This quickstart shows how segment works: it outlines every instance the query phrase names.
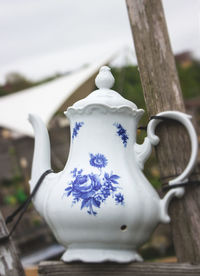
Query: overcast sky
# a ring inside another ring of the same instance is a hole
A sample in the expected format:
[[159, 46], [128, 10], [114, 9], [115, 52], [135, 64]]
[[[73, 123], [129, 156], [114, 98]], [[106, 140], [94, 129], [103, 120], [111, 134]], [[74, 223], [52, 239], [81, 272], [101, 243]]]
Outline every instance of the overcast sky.
[[[91, 61], [108, 47], [110, 49], [113, 47], [123, 44], [132, 46], [132, 39], [126, 7], [125, 0], [0, 0], [0, 35], [1, 39], [0, 48], [0, 59], [1, 63], [0, 74], [0, 82], [2, 82], [6, 73], [10, 71], [19, 71], [31, 78], [35, 79], [52, 74], [56, 72], [70, 70]], [[200, 58], [200, 0], [164, 0], [163, 3], [171, 41], [172, 47], [175, 53], [187, 50], [191, 51], [195, 55]]]

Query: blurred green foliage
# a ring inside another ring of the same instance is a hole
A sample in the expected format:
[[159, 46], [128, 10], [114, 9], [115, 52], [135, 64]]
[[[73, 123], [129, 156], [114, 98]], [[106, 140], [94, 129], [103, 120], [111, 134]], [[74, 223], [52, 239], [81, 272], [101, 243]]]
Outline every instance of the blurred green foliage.
[[193, 60], [193, 61], [190, 66], [184, 67], [177, 63], [177, 68], [180, 81], [182, 90], [183, 92], [183, 97], [186, 99], [194, 98], [195, 97], [200, 96], [200, 62], [198, 61]]
[[2, 182], [2, 187], [5, 193], [2, 200], [4, 204], [13, 205], [20, 204], [24, 202], [27, 198], [27, 195], [25, 189], [24, 179], [21, 173], [21, 170], [17, 160], [16, 151], [15, 147], [14, 146], [10, 146], [8, 149], [8, 152], [12, 160], [13, 165], [12, 167], [13, 171], [12, 178], [10, 179], [4, 179]]
[[9, 195], [5, 196], [4, 201], [4, 203], [11, 205], [21, 204], [21, 203], [25, 202], [25, 201], [27, 198], [27, 196], [23, 188], [24, 187], [18, 187], [13, 191], [15, 192], [11, 194], [13, 195]]

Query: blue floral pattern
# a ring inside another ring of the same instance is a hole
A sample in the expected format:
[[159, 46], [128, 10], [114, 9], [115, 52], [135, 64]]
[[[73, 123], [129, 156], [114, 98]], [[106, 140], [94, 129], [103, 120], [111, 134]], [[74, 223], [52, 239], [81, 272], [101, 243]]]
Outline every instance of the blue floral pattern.
[[129, 138], [127, 133], [126, 129], [123, 128], [121, 124], [117, 123], [112, 124], [117, 128], [117, 133], [120, 138], [121, 136], [121, 139], [123, 143], [124, 147], [128, 146], [127, 145], [127, 142]]
[[107, 164], [107, 160], [103, 154], [95, 154], [97, 155], [90, 154], [90, 165], [95, 167], [100, 168], [105, 167]]
[[116, 194], [115, 197], [115, 201], [121, 204], [122, 204], [124, 200], [124, 196], [120, 193], [118, 194]]
[[84, 122], [76, 122], [72, 132], [72, 139], [73, 139], [77, 136], [80, 129], [84, 124]]
[[76, 167], [71, 173], [72, 175], [72, 179], [65, 190], [64, 195], [67, 197], [72, 196], [73, 200], [72, 205], [76, 204], [80, 202], [80, 209], [86, 208], [88, 214], [93, 215], [97, 215], [97, 211], [96, 209], [101, 207], [101, 204], [105, 202], [107, 198], [112, 197], [116, 205], [124, 205], [124, 197], [122, 193], [116, 193], [121, 188], [118, 181], [120, 177], [112, 172], [109, 173], [102, 170], [107, 166], [108, 162], [107, 158], [102, 154], [98, 153], [96, 154], [90, 154], [90, 158], [89, 162], [91, 166], [96, 168], [97, 172], [95, 173], [85, 174], [82, 169], [78, 170]]

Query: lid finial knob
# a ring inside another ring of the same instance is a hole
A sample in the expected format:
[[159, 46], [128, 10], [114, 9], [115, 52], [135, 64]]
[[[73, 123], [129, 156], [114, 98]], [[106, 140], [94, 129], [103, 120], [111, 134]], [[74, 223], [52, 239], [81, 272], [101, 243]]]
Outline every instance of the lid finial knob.
[[102, 89], [102, 88], [106, 89], [110, 89], [114, 84], [115, 80], [111, 72], [111, 70], [108, 66], [104, 66], [100, 68], [99, 73], [97, 76], [95, 80], [95, 85], [96, 83], [97, 88]]

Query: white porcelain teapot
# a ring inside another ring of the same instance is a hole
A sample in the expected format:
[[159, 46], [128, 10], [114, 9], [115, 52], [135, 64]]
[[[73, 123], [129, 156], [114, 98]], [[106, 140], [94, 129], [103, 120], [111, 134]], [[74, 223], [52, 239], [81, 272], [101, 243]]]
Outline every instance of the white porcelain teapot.
[[[137, 252], [137, 248], [147, 241], [159, 222], [168, 223], [170, 219], [167, 212], [169, 202], [173, 196], [180, 197], [184, 194], [184, 188], [174, 188], [167, 193], [164, 198], [160, 199], [157, 193], [142, 172], [144, 162], [150, 156], [152, 145], [158, 145], [159, 139], [155, 134], [155, 129], [160, 120], [150, 120], [147, 131], [147, 137], [142, 145], [136, 143], [137, 124], [145, 110], [140, 109], [132, 102], [125, 99], [116, 92], [110, 89], [115, 82], [109, 67], [103, 66], [96, 78], [96, 85], [99, 89], [93, 92], [86, 98], [77, 102], [64, 113], [70, 121], [71, 135], [71, 142], [68, 160], [62, 172], [47, 175], [33, 200], [36, 209], [45, 219], [59, 243], [66, 247], [66, 251], [62, 257], [63, 262], [79, 260], [87, 262], [115, 261], [119, 262], [142, 261], [141, 257]], [[50, 162], [50, 146], [48, 133], [44, 124], [38, 116], [32, 114], [28, 117], [35, 131], [35, 145], [31, 180], [30, 184], [32, 190], [40, 176], [51, 167]], [[191, 155], [188, 165], [181, 175], [169, 183], [170, 185], [185, 181], [194, 166], [197, 156], [197, 137], [190, 121], [191, 116], [175, 111], [166, 111], [157, 115], [159, 115], [178, 120], [184, 125], [188, 131], [191, 142]]]

